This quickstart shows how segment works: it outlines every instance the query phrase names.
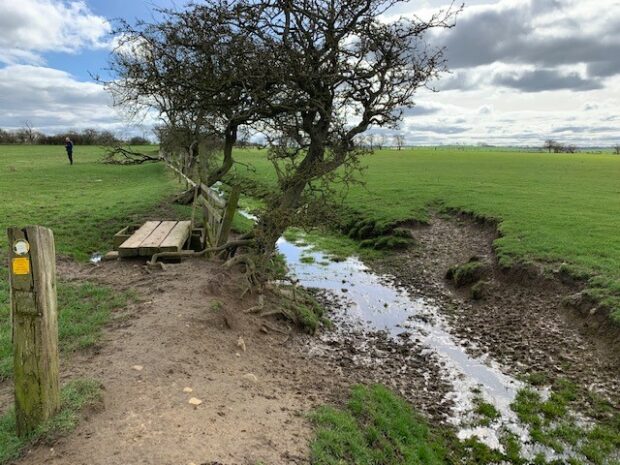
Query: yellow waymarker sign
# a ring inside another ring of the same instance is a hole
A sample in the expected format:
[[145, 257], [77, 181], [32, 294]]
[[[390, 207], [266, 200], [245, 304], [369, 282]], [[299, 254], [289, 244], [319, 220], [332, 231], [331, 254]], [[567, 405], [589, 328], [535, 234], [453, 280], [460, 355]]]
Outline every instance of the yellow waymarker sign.
[[28, 257], [17, 257], [12, 259], [12, 271], [14, 275], [28, 275], [30, 272], [30, 261]]

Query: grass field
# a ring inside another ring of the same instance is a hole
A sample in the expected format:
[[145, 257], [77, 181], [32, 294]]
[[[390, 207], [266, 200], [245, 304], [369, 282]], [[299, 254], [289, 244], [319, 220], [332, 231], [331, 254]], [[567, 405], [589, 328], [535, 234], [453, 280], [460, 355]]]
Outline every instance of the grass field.
[[54, 229], [57, 250], [60, 254], [83, 260], [95, 251], [100, 251], [111, 245], [112, 235], [128, 222], [148, 214], [167, 196], [174, 192], [175, 183], [162, 164], [149, 164], [137, 166], [117, 166], [98, 163], [103, 150], [97, 147], [76, 147], [74, 155], [75, 164], [69, 167], [63, 146], [0, 146], [0, 197], [3, 201], [0, 207], [0, 249], [6, 247], [6, 227], [15, 225], [40, 224]]
[[[2, 262], [0, 269], [0, 381], [11, 377], [12, 363], [10, 316], [7, 276], [4, 260], [7, 245], [6, 230], [7, 226], [21, 226], [39, 224], [54, 229], [57, 254], [84, 260], [93, 252], [109, 250], [113, 234], [128, 222], [136, 221], [155, 213], [159, 204], [178, 187], [162, 164], [124, 167], [98, 164], [102, 151], [96, 147], [76, 147], [73, 166], [68, 165], [63, 147], [43, 146], [0, 146], [0, 258]], [[88, 283], [60, 283], [58, 287], [60, 347], [65, 352], [82, 349], [95, 344], [102, 327], [110, 318], [112, 311], [124, 306], [131, 296], [108, 288]]]
[[[367, 157], [363, 164], [368, 167], [362, 176], [366, 186], [353, 186], [344, 203], [364, 217], [381, 222], [391, 222], [412, 219], [427, 220], [432, 209], [455, 209], [498, 220], [502, 237], [495, 242], [500, 261], [508, 265], [515, 260], [543, 262], [556, 265], [564, 263], [573, 274], [594, 276], [590, 283], [593, 293], [617, 310], [615, 315], [620, 322], [620, 210], [620, 157], [609, 154], [548, 154], [482, 150], [421, 149], [383, 150]], [[264, 153], [256, 150], [244, 150], [236, 152], [236, 158], [255, 167], [256, 173], [250, 173], [243, 167], [236, 168], [241, 176], [250, 176], [261, 183], [272, 186], [275, 182], [274, 172]]]

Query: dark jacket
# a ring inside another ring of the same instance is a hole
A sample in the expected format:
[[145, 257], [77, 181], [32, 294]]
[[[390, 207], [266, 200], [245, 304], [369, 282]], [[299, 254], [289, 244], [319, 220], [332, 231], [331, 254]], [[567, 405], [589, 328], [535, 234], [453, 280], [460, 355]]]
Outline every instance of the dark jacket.
[[65, 147], [67, 152], [70, 153], [73, 151], [73, 143], [70, 141], [69, 141], [65, 143]]

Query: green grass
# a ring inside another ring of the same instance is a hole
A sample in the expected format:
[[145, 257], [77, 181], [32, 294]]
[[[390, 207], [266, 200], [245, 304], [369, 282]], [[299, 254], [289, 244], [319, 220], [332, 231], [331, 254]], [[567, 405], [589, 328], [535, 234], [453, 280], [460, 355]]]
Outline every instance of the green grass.
[[6, 247], [6, 227], [37, 224], [53, 228], [57, 253], [82, 260], [88, 258], [92, 252], [110, 250], [112, 243], [112, 236], [126, 224], [140, 220], [156, 211], [156, 207], [177, 189], [177, 184], [162, 163], [130, 166], [105, 165], [98, 162], [102, 154], [102, 149], [95, 147], [76, 147], [74, 155], [75, 165], [69, 166], [62, 146], [0, 146], [0, 196], [3, 200], [0, 210], [0, 251]]
[[16, 425], [15, 414], [13, 409], [0, 416], [0, 465], [7, 463], [18, 458], [26, 447], [37, 442], [50, 442], [73, 431], [77, 425], [82, 409], [98, 406], [102, 402], [101, 384], [93, 380], [74, 380], [61, 389], [61, 411], [53, 418], [41, 426], [29, 437], [21, 438], [16, 435]]
[[[528, 387], [520, 390], [511, 406], [521, 422], [528, 426], [532, 441], [560, 453], [568, 452], [572, 456], [574, 464], [615, 465], [620, 464], [620, 413], [613, 406], [589, 393], [580, 393], [575, 385], [565, 380], [559, 380], [554, 383], [548, 398], [544, 399], [538, 391]], [[589, 420], [587, 424], [575, 416], [576, 402], [581, 396], [586, 396], [591, 407], [587, 413]]]
[[[176, 183], [161, 163], [138, 166], [115, 166], [98, 163], [103, 150], [97, 147], [76, 147], [74, 166], [68, 166], [63, 146], [0, 146], [0, 196], [4, 201], [0, 207], [0, 258], [6, 257], [7, 240], [5, 231], [8, 226], [42, 225], [53, 228], [57, 253], [85, 261], [93, 251], [104, 251], [112, 247], [112, 235], [128, 223], [138, 221], [150, 215], [160, 216], [160, 204], [177, 189]], [[88, 283], [77, 284], [60, 282], [58, 286], [60, 348], [64, 353], [91, 346], [96, 342], [102, 327], [109, 319], [112, 311], [125, 305], [130, 295]], [[3, 266], [0, 270], [0, 381], [11, 376], [12, 366], [9, 299], [6, 270]], [[183, 214], [178, 210], [173, 209], [165, 213], [173, 216]]]
[[356, 386], [352, 388], [350, 400], [344, 409], [337, 409], [330, 407], [323, 407], [314, 413], [312, 418], [317, 427], [315, 437], [311, 444], [311, 464], [316, 465], [342, 465], [346, 464], [365, 465], [437, 465], [445, 463], [445, 454], [441, 440], [433, 436], [425, 421], [414, 413], [407, 403], [382, 386]]
[[[133, 295], [127, 292], [119, 292], [110, 288], [89, 283], [58, 283], [59, 332], [59, 344], [62, 354], [93, 346], [97, 341], [101, 333], [102, 328], [109, 320], [112, 311], [124, 307]], [[0, 272], [3, 278], [0, 282], [0, 381], [11, 378], [13, 369], [9, 299], [5, 272]]]
[[[584, 276], [599, 276], [590, 282], [595, 299], [615, 309], [614, 317], [620, 321], [620, 157], [608, 154], [553, 154], [506, 151], [439, 149], [422, 148], [401, 151], [391, 150], [379, 151], [363, 160], [368, 169], [363, 174], [364, 186], [352, 186], [343, 204], [377, 226], [413, 219], [427, 221], [432, 208], [463, 211], [498, 221], [502, 236], [495, 243], [501, 264], [510, 265], [515, 261], [548, 263], [554, 266], [564, 262], [572, 274]], [[255, 174], [242, 167], [237, 168], [237, 175], [251, 177], [265, 186], [273, 188], [277, 180], [264, 152], [256, 150], [237, 150], [236, 158], [255, 167]]]

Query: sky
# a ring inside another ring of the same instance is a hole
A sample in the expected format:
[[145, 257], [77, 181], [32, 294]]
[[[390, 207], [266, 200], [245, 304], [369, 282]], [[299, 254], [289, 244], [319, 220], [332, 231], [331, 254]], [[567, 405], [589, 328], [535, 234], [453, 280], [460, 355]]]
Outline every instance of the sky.
[[[620, 142], [620, 0], [470, 0], [458, 18], [454, 28], [434, 33], [427, 38], [432, 45], [444, 47], [450, 72], [431, 84], [435, 91], [423, 90], [418, 94], [415, 108], [406, 110], [400, 130], [409, 145], [461, 144], [526, 145], [539, 147], [546, 138], [583, 146], [609, 146]], [[112, 106], [111, 97], [91, 76], [105, 73], [112, 42], [111, 32], [116, 18], [130, 20], [153, 18], [154, 7], [180, 6], [184, 0], [159, 0], [0, 0], [0, 128], [20, 128], [26, 120], [45, 133], [53, 133], [89, 127], [111, 130], [119, 134], [150, 134], [150, 128], [129, 120]], [[401, 17], [426, 16], [446, 5], [446, 0], [416, 0], [397, 5], [384, 20]], [[396, 131], [376, 131], [389, 139]]]

